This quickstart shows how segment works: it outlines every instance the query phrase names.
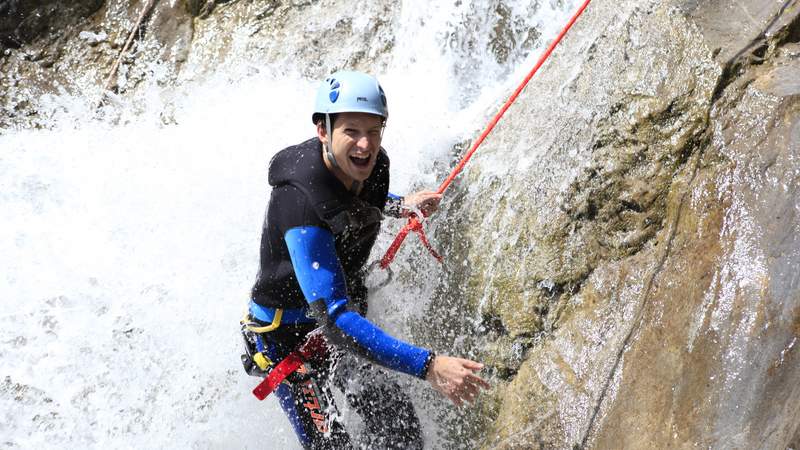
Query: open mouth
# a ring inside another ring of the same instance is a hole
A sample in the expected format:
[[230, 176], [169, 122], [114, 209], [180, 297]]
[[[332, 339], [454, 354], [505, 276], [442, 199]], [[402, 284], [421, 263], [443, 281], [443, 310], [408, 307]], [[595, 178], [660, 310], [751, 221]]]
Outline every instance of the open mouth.
[[370, 161], [370, 157], [369, 155], [361, 157], [359, 156], [358, 156], [353, 155], [349, 156], [350, 161], [356, 166], [359, 167], [366, 167], [368, 166]]

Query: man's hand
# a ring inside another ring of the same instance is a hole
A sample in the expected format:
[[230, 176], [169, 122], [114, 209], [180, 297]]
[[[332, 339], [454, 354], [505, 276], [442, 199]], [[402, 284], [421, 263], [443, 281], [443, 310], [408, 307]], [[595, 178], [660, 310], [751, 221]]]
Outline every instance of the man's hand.
[[483, 364], [473, 361], [459, 358], [437, 355], [432, 362], [427, 375], [426, 380], [432, 385], [434, 389], [446, 396], [459, 407], [465, 402], [473, 402], [481, 389], [490, 389], [490, 384], [474, 373], [483, 368]]
[[403, 208], [403, 216], [406, 217], [411, 213], [418, 209], [426, 217], [436, 211], [442, 198], [442, 194], [439, 194], [433, 191], [420, 191], [404, 197], [402, 206]]

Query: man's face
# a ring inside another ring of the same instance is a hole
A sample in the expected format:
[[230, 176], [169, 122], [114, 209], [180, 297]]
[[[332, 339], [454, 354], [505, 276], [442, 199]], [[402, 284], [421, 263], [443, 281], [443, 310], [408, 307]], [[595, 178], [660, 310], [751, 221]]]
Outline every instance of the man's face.
[[[369, 177], [375, 165], [381, 142], [381, 135], [383, 120], [380, 116], [364, 113], [351, 113], [338, 113], [332, 132], [332, 151], [341, 170], [346, 177], [356, 181], [362, 182]], [[324, 124], [317, 127], [319, 137], [323, 144], [328, 143]]]

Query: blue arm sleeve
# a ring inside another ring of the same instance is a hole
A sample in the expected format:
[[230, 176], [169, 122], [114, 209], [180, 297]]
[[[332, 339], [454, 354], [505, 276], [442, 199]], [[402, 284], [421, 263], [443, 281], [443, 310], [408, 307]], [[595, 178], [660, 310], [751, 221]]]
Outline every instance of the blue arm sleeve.
[[326, 334], [335, 344], [344, 346], [388, 368], [419, 377], [425, 377], [426, 365], [430, 352], [392, 337], [360, 315], [347, 309], [347, 292], [345, 278], [336, 253], [334, 236], [330, 231], [319, 227], [306, 226], [289, 229], [284, 236], [299, 285], [305, 297], [314, 310], [324, 307], [327, 318]]

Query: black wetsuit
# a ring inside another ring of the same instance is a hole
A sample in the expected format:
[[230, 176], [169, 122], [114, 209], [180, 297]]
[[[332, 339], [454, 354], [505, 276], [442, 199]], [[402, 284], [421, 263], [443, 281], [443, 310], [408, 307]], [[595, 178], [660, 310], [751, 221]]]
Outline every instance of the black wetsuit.
[[389, 375], [372, 363], [423, 378], [433, 357], [431, 352], [392, 338], [363, 318], [367, 308], [367, 290], [364, 284], [364, 267], [377, 236], [387, 199], [389, 180], [389, 159], [381, 148], [375, 168], [357, 196], [351, 192], [324, 166], [321, 143], [315, 138], [279, 152], [270, 163], [269, 182], [273, 187], [261, 239], [261, 264], [258, 278], [252, 290], [251, 316], [261, 323], [270, 323], [276, 308], [282, 308], [285, 319], [277, 330], [262, 335], [265, 351], [275, 364], [301, 343], [309, 332], [321, 326], [334, 350], [333, 357], [321, 357], [308, 362], [275, 392], [305, 448], [324, 449], [350, 448], [351, 441], [340, 420], [330, 388], [330, 380], [345, 393], [345, 398], [364, 420], [369, 448], [422, 448], [421, 430], [411, 402]]

